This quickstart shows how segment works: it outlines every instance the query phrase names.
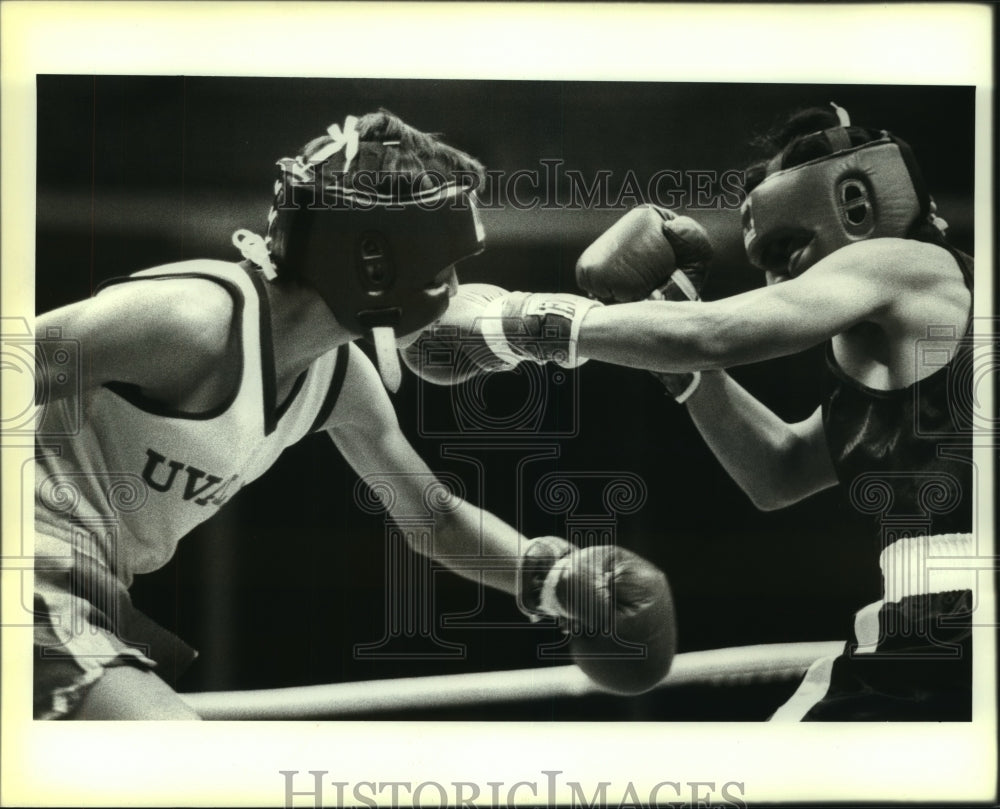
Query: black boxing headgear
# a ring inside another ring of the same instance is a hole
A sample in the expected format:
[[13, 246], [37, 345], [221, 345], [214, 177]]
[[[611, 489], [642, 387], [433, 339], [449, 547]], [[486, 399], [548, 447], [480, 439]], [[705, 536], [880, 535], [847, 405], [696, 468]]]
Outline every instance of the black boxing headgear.
[[[415, 332], [439, 318], [447, 308], [449, 291], [440, 274], [462, 259], [483, 251], [484, 233], [477, 214], [472, 184], [440, 182], [428, 190], [415, 189], [405, 177], [379, 172], [384, 150], [398, 148], [397, 142], [359, 142], [354, 117], [349, 117], [342, 132], [337, 124], [328, 129], [332, 141], [307, 157], [285, 158], [278, 162], [278, 175], [265, 243], [278, 277], [295, 277], [316, 289], [342, 326], [359, 336], [376, 327], [390, 327], [399, 335]], [[343, 182], [354, 158], [358, 157], [350, 186]]]
[[[886, 132], [851, 127], [843, 114], [842, 125], [797, 138], [768, 163], [764, 180], [749, 192], [742, 207], [744, 244], [750, 262], [762, 269], [785, 270], [791, 250], [808, 246], [815, 261], [853, 242], [876, 237], [905, 237], [917, 221], [930, 215], [930, 200], [908, 145]], [[801, 153], [804, 147], [817, 149], [823, 156], [785, 168], [792, 148]]]

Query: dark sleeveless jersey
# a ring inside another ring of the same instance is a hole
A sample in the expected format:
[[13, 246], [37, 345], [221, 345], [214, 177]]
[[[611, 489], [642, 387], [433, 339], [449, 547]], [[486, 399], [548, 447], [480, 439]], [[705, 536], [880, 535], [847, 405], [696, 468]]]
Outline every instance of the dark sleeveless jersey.
[[[971, 452], [973, 353], [971, 321], [948, 358], [930, 350], [916, 361], [941, 364], [935, 372], [905, 388], [886, 391], [868, 388], [847, 375], [836, 363], [831, 343], [827, 345], [823, 419], [826, 440], [839, 480], [847, 489], [854, 508], [873, 515], [885, 529], [893, 522], [899, 531], [882, 531], [889, 541], [901, 535], [968, 532], [972, 530], [973, 469]], [[973, 259], [947, 246], [960, 267], [969, 290], [973, 289]]]

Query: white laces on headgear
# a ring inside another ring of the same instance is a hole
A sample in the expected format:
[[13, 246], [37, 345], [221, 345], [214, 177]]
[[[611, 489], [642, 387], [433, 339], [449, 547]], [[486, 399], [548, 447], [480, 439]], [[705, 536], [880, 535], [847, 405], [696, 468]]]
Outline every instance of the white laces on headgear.
[[258, 235], [246, 229], [239, 229], [232, 235], [232, 242], [240, 251], [244, 258], [259, 266], [267, 279], [272, 280], [277, 277], [277, 272], [271, 261], [268, 249], [263, 239]]
[[837, 115], [839, 122], [842, 127], [849, 127], [851, 124], [850, 116], [846, 109], [842, 108], [834, 102], [830, 102], [830, 106], [833, 107]]
[[343, 129], [336, 123], [327, 128], [327, 134], [331, 137], [331, 142], [309, 157], [309, 162], [313, 164], [321, 163], [344, 148], [345, 152], [345, 159], [343, 171], [347, 171], [359, 148], [359, 135], [356, 127], [358, 118], [350, 114], [345, 120]]
[[938, 229], [943, 234], [945, 234], [949, 226], [947, 221], [937, 215], [937, 206], [935, 201], [931, 198], [929, 205], [928, 221]]
[[[299, 180], [312, 181], [312, 166], [322, 163], [342, 149], [346, 150], [343, 171], [347, 171], [359, 148], [359, 134], [357, 130], [357, 116], [350, 115], [345, 118], [343, 129], [337, 124], [330, 125], [327, 130], [331, 141], [307, 159], [300, 155], [294, 161], [287, 159], [280, 161], [287, 171], [291, 171]], [[267, 242], [258, 235], [246, 229], [239, 229], [232, 235], [232, 242], [240, 251], [244, 258], [259, 266], [268, 280], [272, 280], [277, 277], [277, 272], [271, 260]], [[278, 212], [272, 207], [268, 220], [269, 226]], [[275, 185], [275, 193], [280, 192], [280, 182]]]

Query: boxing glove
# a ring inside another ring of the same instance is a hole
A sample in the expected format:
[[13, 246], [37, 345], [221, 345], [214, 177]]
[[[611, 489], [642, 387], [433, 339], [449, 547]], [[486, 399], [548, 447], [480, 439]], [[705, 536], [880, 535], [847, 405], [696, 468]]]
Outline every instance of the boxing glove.
[[480, 374], [507, 369], [511, 367], [490, 350], [480, 332], [479, 323], [489, 302], [507, 295], [507, 291], [494, 284], [460, 284], [444, 315], [422, 331], [415, 341], [400, 351], [404, 364], [423, 379], [438, 385], [456, 385]]
[[604, 305], [597, 301], [570, 294], [512, 292], [488, 302], [481, 324], [481, 331], [489, 347], [499, 359], [510, 366], [526, 361], [542, 364], [552, 362], [564, 368], [575, 368], [587, 361], [577, 354], [578, 334], [583, 318], [594, 307]]
[[672, 596], [665, 575], [651, 563], [629, 550], [610, 545], [579, 548], [559, 537], [541, 537], [530, 542], [519, 563], [519, 599], [522, 610], [530, 616], [551, 616], [557, 618], [570, 637], [570, 648], [575, 662], [595, 683], [612, 692], [630, 695], [642, 693], [656, 686], [668, 674], [676, 649], [676, 626]]
[[593, 242], [582, 254], [576, 263], [576, 277], [579, 287], [598, 299], [607, 302], [628, 302], [646, 299], [653, 291], [666, 285], [676, 269], [683, 268], [699, 295], [705, 270], [713, 254], [713, 248], [706, 230], [690, 217], [678, 215], [671, 210], [652, 205], [640, 205], [628, 212]]

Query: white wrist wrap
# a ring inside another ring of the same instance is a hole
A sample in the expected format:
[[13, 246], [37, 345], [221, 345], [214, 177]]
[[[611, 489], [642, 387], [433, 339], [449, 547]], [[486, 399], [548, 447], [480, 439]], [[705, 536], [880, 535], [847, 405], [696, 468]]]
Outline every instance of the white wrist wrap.
[[505, 302], [505, 297], [498, 297], [487, 304], [480, 319], [480, 332], [487, 346], [499, 359], [511, 366], [515, 366], [526, 358], [515, 353], [506, 338], [503, 327], [503, 310]]
[[547, 574], [540, 593], [538, 608], [540, 612], [550, 616], [559, 618], [566, 617], [567, 613], [558, 598], [556, 591], [558, 584], [569, 567], [569, 554], [561, 558], [554, 563]]
[[[499, 359], [511, 365], [527, 360], [542, 364], [550, 360], [564, 368], [576, 368], [586, 362], [586, 358], [580, 358], [577, 353], [577, 344], [582, 321], [589, 309], [604, 305], [597, 301], [587, 300], [575, 295], [563, 295], [559, 293], [508, 293], [512, 295], [525, 295], [521, 310], [518, 314], [520, 318], [555, 316], [569, 322], [569, 333], [564, 351], [560, 350], [547, 355], [544, 346], [547, 338], [543, 335], [536, 340], [542, 347], [542, 353], [536, 356], [524, 351], [517, 351], [509, 342], [504, 330], [503, 314], [508, 299], [503, 297], [490, 301], [485, 308], [480, 323], [480, 332], [488, 347]], [[565, 353], [565, 359], [557, 359], [556, 355]]]
[[580, 358], [577, 351], [577, 347], [582, 321], [591, 308], [604, 305], [594, 299], [593, 301], [586, 301], [582, 306], [574, 307], [571, 319], [571, 328], [568, 349], [569, 355], [566, 363], [560, 363], [563, 367], [570, 368], [576, 368], [587, 362], [587, 358]]
[[686, 296], [690, 301], [695, 301], [700, 299], [699, 293], [690, 279], [682, 270], [678, 269], [671, 274], [671, 280]]
[[691, 381], [684, 391], [672, 398], [678, 403], [684, 403], [697, 389], [701, 380], [701, 371], [696, 371], [691, 374]]

